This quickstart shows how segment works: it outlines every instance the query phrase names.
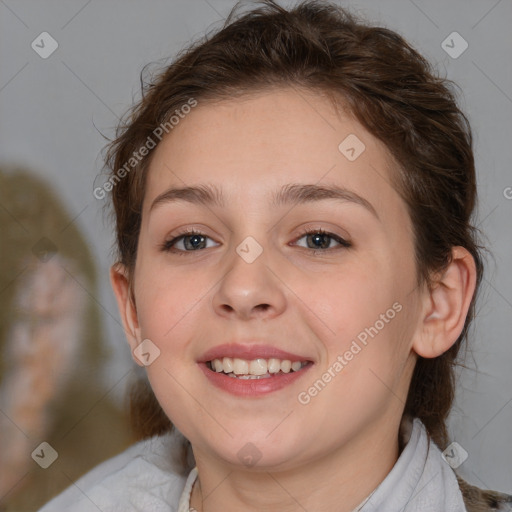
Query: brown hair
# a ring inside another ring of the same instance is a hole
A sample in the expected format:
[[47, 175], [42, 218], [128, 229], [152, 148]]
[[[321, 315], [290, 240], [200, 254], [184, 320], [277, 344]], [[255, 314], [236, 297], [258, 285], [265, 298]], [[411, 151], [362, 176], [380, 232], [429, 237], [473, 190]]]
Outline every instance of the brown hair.
[[[415, 253], [419, 284], [432, 285], [432, 276], [450, 264], [452, 246], [463, 246], [470, 252], [476, 263], [478, 289], [482, 276], [483, 266], [471, 217], [476, 201], [476, 184], [471, 129], [467, 119], [457, 106], [452, 82], [437, 76], [429, 63], [398, 34], [388, 29], [370, 25], [346, 10], [327, 2], [305, 1], [288, 10], [269, 0], [265, 0], [248, 12], [239, 12], [239, 3], [231, 12], [221, 30], [208, 35], [180, 53], [173, 62], [142, 88], [142, 100], [132, 109], [126, 122], [119, 126], [116, 139], [109, 145], [106, 161], [112, 177], [154, 133], [155, 129], [192, 98], [196, 101], [223, 100], [273, 87], [294, 86], [338, 98], [368, 131], [383, 142], [398, 165], [393, 177], [394, 185], [407, 205], [414, 229]], [[456, 358], [474, 314], [475, 292], [461, 335], [448, 351], [434, 359], [417, 358], [404, 413], [421, 419], [435, 442], [443, 449], [448, 441], [446, 422], [454, 397], [454, 369]], [[127, 266], [131, 280], [135, 264], [146, 175], [152, 152], [113, 186], [112, 197], [116, 223], [119, 261]], [[139, 411], [151, 404], [154, 421], [144, 423], [139, 430], [140, 438], [159, 433], [172, 426], [147, 387], [145, 398], [140, 398], [132, 409], [136, 424], [141, 427]]]

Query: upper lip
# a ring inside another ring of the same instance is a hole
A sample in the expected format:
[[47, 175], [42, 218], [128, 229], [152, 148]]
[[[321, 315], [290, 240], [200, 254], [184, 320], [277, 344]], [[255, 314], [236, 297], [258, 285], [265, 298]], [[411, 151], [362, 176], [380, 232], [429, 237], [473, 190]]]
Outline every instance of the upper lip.
[[276, 358], [282, 360], [290, 360], [291, 362], [300, 361], [311, 361], [311, 358], [292, 353], [279, 349], [272, 345], [250, 343], [252, 344], [236, 342], [216, 346], [208, 350], [199, 358], [198, 362], [206, 362], [226, 357], [252, 360], [260, 358], [265, 359]]

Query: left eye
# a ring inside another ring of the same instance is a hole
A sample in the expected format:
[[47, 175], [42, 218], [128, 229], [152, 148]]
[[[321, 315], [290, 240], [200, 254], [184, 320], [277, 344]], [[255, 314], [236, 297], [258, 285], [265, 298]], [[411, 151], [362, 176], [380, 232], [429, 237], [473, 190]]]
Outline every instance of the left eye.
[[[193, 252], [197, 249], [202, 249], [206, 248], [206, 240], [211, 239], [207, 236], [199, 232], [194, 231], [190, 231], [182, 234], [168, 241], [164, 242], [162, 249], [163, 251], [183, 253], [186, 252]], [[185, 249], [180, 248], [176, 249], [175, 247], [180, 243]]]
[[[307, 230], [298, 240], [306, 238], [307, 248], [312, 249], [315, 251], [319, 249], [331, 249], [330, 245], [332, 240], [336, 242], [341, 246], [346, 248], [352, 246], [349, 242], [337, 235], [332, 233], [327, 232], [321, 229]], [[313, 244], [313, 247], [309, 247], [309, 243]]]

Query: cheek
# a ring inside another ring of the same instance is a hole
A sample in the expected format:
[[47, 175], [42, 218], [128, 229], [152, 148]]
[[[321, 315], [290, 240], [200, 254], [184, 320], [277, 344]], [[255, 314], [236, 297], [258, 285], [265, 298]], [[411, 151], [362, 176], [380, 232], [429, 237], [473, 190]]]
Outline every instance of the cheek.
[[206, 302], [209, 298], [208, 291], [213, 283], [197, 273], [183, 274], [152, 262], [151, 266], [140, 266], [140, 286], [137, 292], [139, 325], [142, 339], [151, 339], [160, 351], [157, 359], [150, 365], [145, 368], [154, 393], [167, 415], [178, 428], [183, 428], [197, 420], [198, 415], [204, 414], [204, 410], [195, 406], [196, 402], [189, 397], [201, 396], [194, 383], [190, 379], [190, 375], [197, 369], [191, 343], [197, 339], [198, 333], [203, 328]]
[[399, 298], [399, 290], [388, 269], [383, 266], [381, 261], [369, 259], [355, 258], [345, 266], [341, 266], [334, 271], [314, 280], [309, 277], [304, 278], [300, 290], [301, 296], [307, 298], [307, 304], [327, 326], [331, 336], [341, 342], [355, 337], [359, 333], [372, 326], [380, 319], [380, 315], [386, 312]]
[[408, 338], [410, 334], [408, 308], [409, 295], [408, 274], [400, 275], [402, 267], [391, 264], [391, 258], [371, 257], [356, 262], [345, 272], [334, 273], [323, 287], [324, 293], [308, 293], [322, 320], [329, 328], [323, 339], [326, 349], [326, 359], [323, 363], [323, 370], [342, 376], [332, 388], [339, 387], [338, 391], [345, 396], [364, 395], [367, 404], [372, 400], [379, 401], [388, 394], [386, 385], [392, 389], [400, 378], [401, 368], [408, 355]]
[[139, 322], [141, 329], [141, 335], [149, 338], [153, 337], [163, 340], [170, 338], [177, 340], [182, 339], [175, 334], [182, 330], [188, 316], [193, 318], [198, 307], [202, 307], [201, 302], [208, 299], [208, 292], [215, 281], [209, 280], [204, 273], [199, 271], [193, 272], [172, 268], [164, 262], [162, 258], [155, 258], [151, 261], [140, 261], [137, 290], [137, 307]]

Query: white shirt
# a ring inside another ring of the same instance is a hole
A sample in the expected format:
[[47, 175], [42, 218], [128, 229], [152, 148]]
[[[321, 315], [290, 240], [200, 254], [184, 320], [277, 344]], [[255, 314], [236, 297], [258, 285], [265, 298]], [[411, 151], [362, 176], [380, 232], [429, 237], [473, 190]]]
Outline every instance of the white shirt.
[[[179, 474], [179, 464], [175, 458], [178, 443], [183, 439], [179, 433], [172, 433], [139, 442], [115, 457], [108, 460], [96, 467], [43, 507], [39, 512], [101, 512], [189, 512], [191, 489], [197, 477], [196, 467], [187, 476]], [[425, 427], [419, 419], [414, 419], [410, 438], [391, 471], [371, 495], [364, 500], [356, 510], [362, 505], [361, 512], [467, 512], [454, 472], [444, 459], [436, 444], [428, 440]]]

